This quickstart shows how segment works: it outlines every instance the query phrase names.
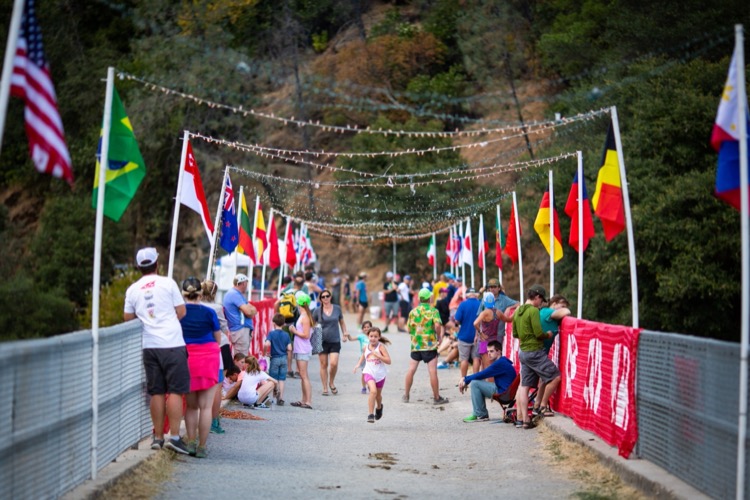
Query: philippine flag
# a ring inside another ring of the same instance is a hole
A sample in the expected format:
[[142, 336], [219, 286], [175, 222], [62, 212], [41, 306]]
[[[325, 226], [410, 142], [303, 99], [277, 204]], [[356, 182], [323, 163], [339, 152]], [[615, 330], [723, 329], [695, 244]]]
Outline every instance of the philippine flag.
[[[739, 96], [738, 85], [738, 70], [737, 66], [738, 54], [742, 47], [736, 47], [732, 58], [727, 79], [718, 110], [711, 138], [711, 145], [719, 154], [715, 190], [715, 195], [738, 210], [740, 210], [740, 195], [739, 146], [740, 136], [738, 122], [738, 112], [740, 108], [740, 102], [746, 102], [746, 96]], [[745, 115], [747, 121], [747, 111]]]

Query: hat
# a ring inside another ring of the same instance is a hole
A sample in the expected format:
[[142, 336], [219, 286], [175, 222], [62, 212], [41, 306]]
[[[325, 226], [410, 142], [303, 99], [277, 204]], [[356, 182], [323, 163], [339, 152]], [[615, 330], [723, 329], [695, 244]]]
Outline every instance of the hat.
[[364, 272], [360, 272], [358, 276], [360, 278], [364, 278], [368, 275]]
[[455, 278], [454, 277], [455, 281], [459, 282], [463, 282], [462, 276], [461, 278], [460, 276]]
[[485, 292], [484, 296], [483, 297], [483, 301], [484, 305], [488, 308], [494, 307], [495, 301], [496, 300], [494, 295], [490, 292]]
[[311, 302], [311, 298], [307, 293], [300, 291], [299, 291], [295, 293], [295, 297], [296, 301], [299, 306], [304, 307], [309, 306]]
[[537, 284], [533, 285], [529, 288], [529, 292], [534, 292], [542, 297], [542, 299], [546, 301], [546, 292], [545, 288], [541, 285]]
[[394, 275], [393, 272], [389, 271], [386, 274], [386, 278], [388, 279], [393, 278]]
[[158, 254], [155, 248], [151, 247], [141, 248], [137, 253], [136, 258], [136, 262], [138, 267], [147, 267], [152, 265], [156, 262], [158, 258]]
[[428, 301], [432, 295], [432, 293], [429, 289], [425, 288], [424, 288], [419, 291], [418, 296], [420, 301]]
[[234, 278], [234, 284], [237, 285], [249, 281], [247, 276], [246, 275], [242, 273], [238, 273]]
[[445, 272], [444, 275], [446, 278], [451, 279], [456, 279], [455, 275], [454, 275], [450, 272]]
[[411, 280], [411, 279], [410, 275], [405, 275], [403, 278], [403, 280]]
[[466, 290], [466, 295], [473, 294], [477, 294], [476, 289], [472, 287], [471, 287]]
[[493, 279], [488, 280], [487, 285], [488, 287], [493, 286], [500, 286], [499, 280], [495, 278], [491, 278]]
[[430, 283], [426, 281], [424, 281], [421, 286], [421, 288], [430, 288]]

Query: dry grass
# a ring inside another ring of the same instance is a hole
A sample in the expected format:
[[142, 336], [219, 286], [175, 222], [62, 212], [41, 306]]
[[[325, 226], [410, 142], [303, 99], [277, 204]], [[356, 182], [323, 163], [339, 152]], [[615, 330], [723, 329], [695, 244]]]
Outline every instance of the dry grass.
[[551, 430], [546, 425], [541, 425], [538, 429], [539, 433], [538, 437], [544, 444], [543, 449], [557, 468], [569, 477], [579, 483], [582, 489], [572, 495], [572, 498], [591, 500], [618, 499], [639, 500], [651, 498], [640, 491], [624, 483], [618, 474], [603, 464], [593, 452], [581, 444], [571, 441]]
[[137, 466], [129, 473], [118, 478], [111, 486], [100, 493], [97, 497], [112, 500], [151, 499], [159, 493], [164, 482], [171, 478], [173, 467], [172, 460], [173, 452], [157, 452]]

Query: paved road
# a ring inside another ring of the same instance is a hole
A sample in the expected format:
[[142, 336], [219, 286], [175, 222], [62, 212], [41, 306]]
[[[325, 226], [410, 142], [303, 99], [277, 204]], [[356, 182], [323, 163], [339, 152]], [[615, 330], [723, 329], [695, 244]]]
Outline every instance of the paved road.
[[[421, 365], [415, 377], [410, 403], [402, 404], [403, 382], [409, 358], [409, 344], [407, 334], [391, 333], [385, 335], [394, 343], [388, 348], [393, 360], [384, 389], [384, 417], [374, 424], [367, 423], [367, 397], [360, 394], [360, 378], [350, 372], [359, 355], [358, 342], [343, 343], [339, 375], [336, 380], [339, 395], [322, 397], [317, 358], [309, 363], [313, 387], [313, 410], [290, 407], [288, 403], [299, 399], [301, 393], [299, 379], [287, 379], [286, 406], [253, 412], [265, 421], [222, 420], [227, 434], [209, 436], [209, 459], [177, 457], [172, 481], [166, 484], [160, 498], [230, 498], [234, 496], [272, 498], [444, 498], [449, 497], [564, 498], [581, 488], [555, 470], [539, 451], [541, 444], [534, 430], [521, 430], [500, 422], [465, 424], [461, 419], [472, 412], [469, 394], [460, 395], [456, 387], [459, 376], [458, 369], [439, 370], [442, 394], [452, 400], [448, 405], [432, 406], [426, 366]], [[500, 418], [500, 407], [494, 404], [490, 407], [490, 418]], [[350, 331], [354, 331], [354, 316], [346, 316]]]

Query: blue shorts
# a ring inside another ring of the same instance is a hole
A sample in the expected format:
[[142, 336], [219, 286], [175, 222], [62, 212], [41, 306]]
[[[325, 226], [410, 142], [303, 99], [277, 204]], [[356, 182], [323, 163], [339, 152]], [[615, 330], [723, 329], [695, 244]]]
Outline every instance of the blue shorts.
[[287, 377], [287, 359], [285, 355], [280, 357], [272, 357], [270, 360], [270, 366], [268, 370], [269, 376], [279, 381], [285, 381]]

